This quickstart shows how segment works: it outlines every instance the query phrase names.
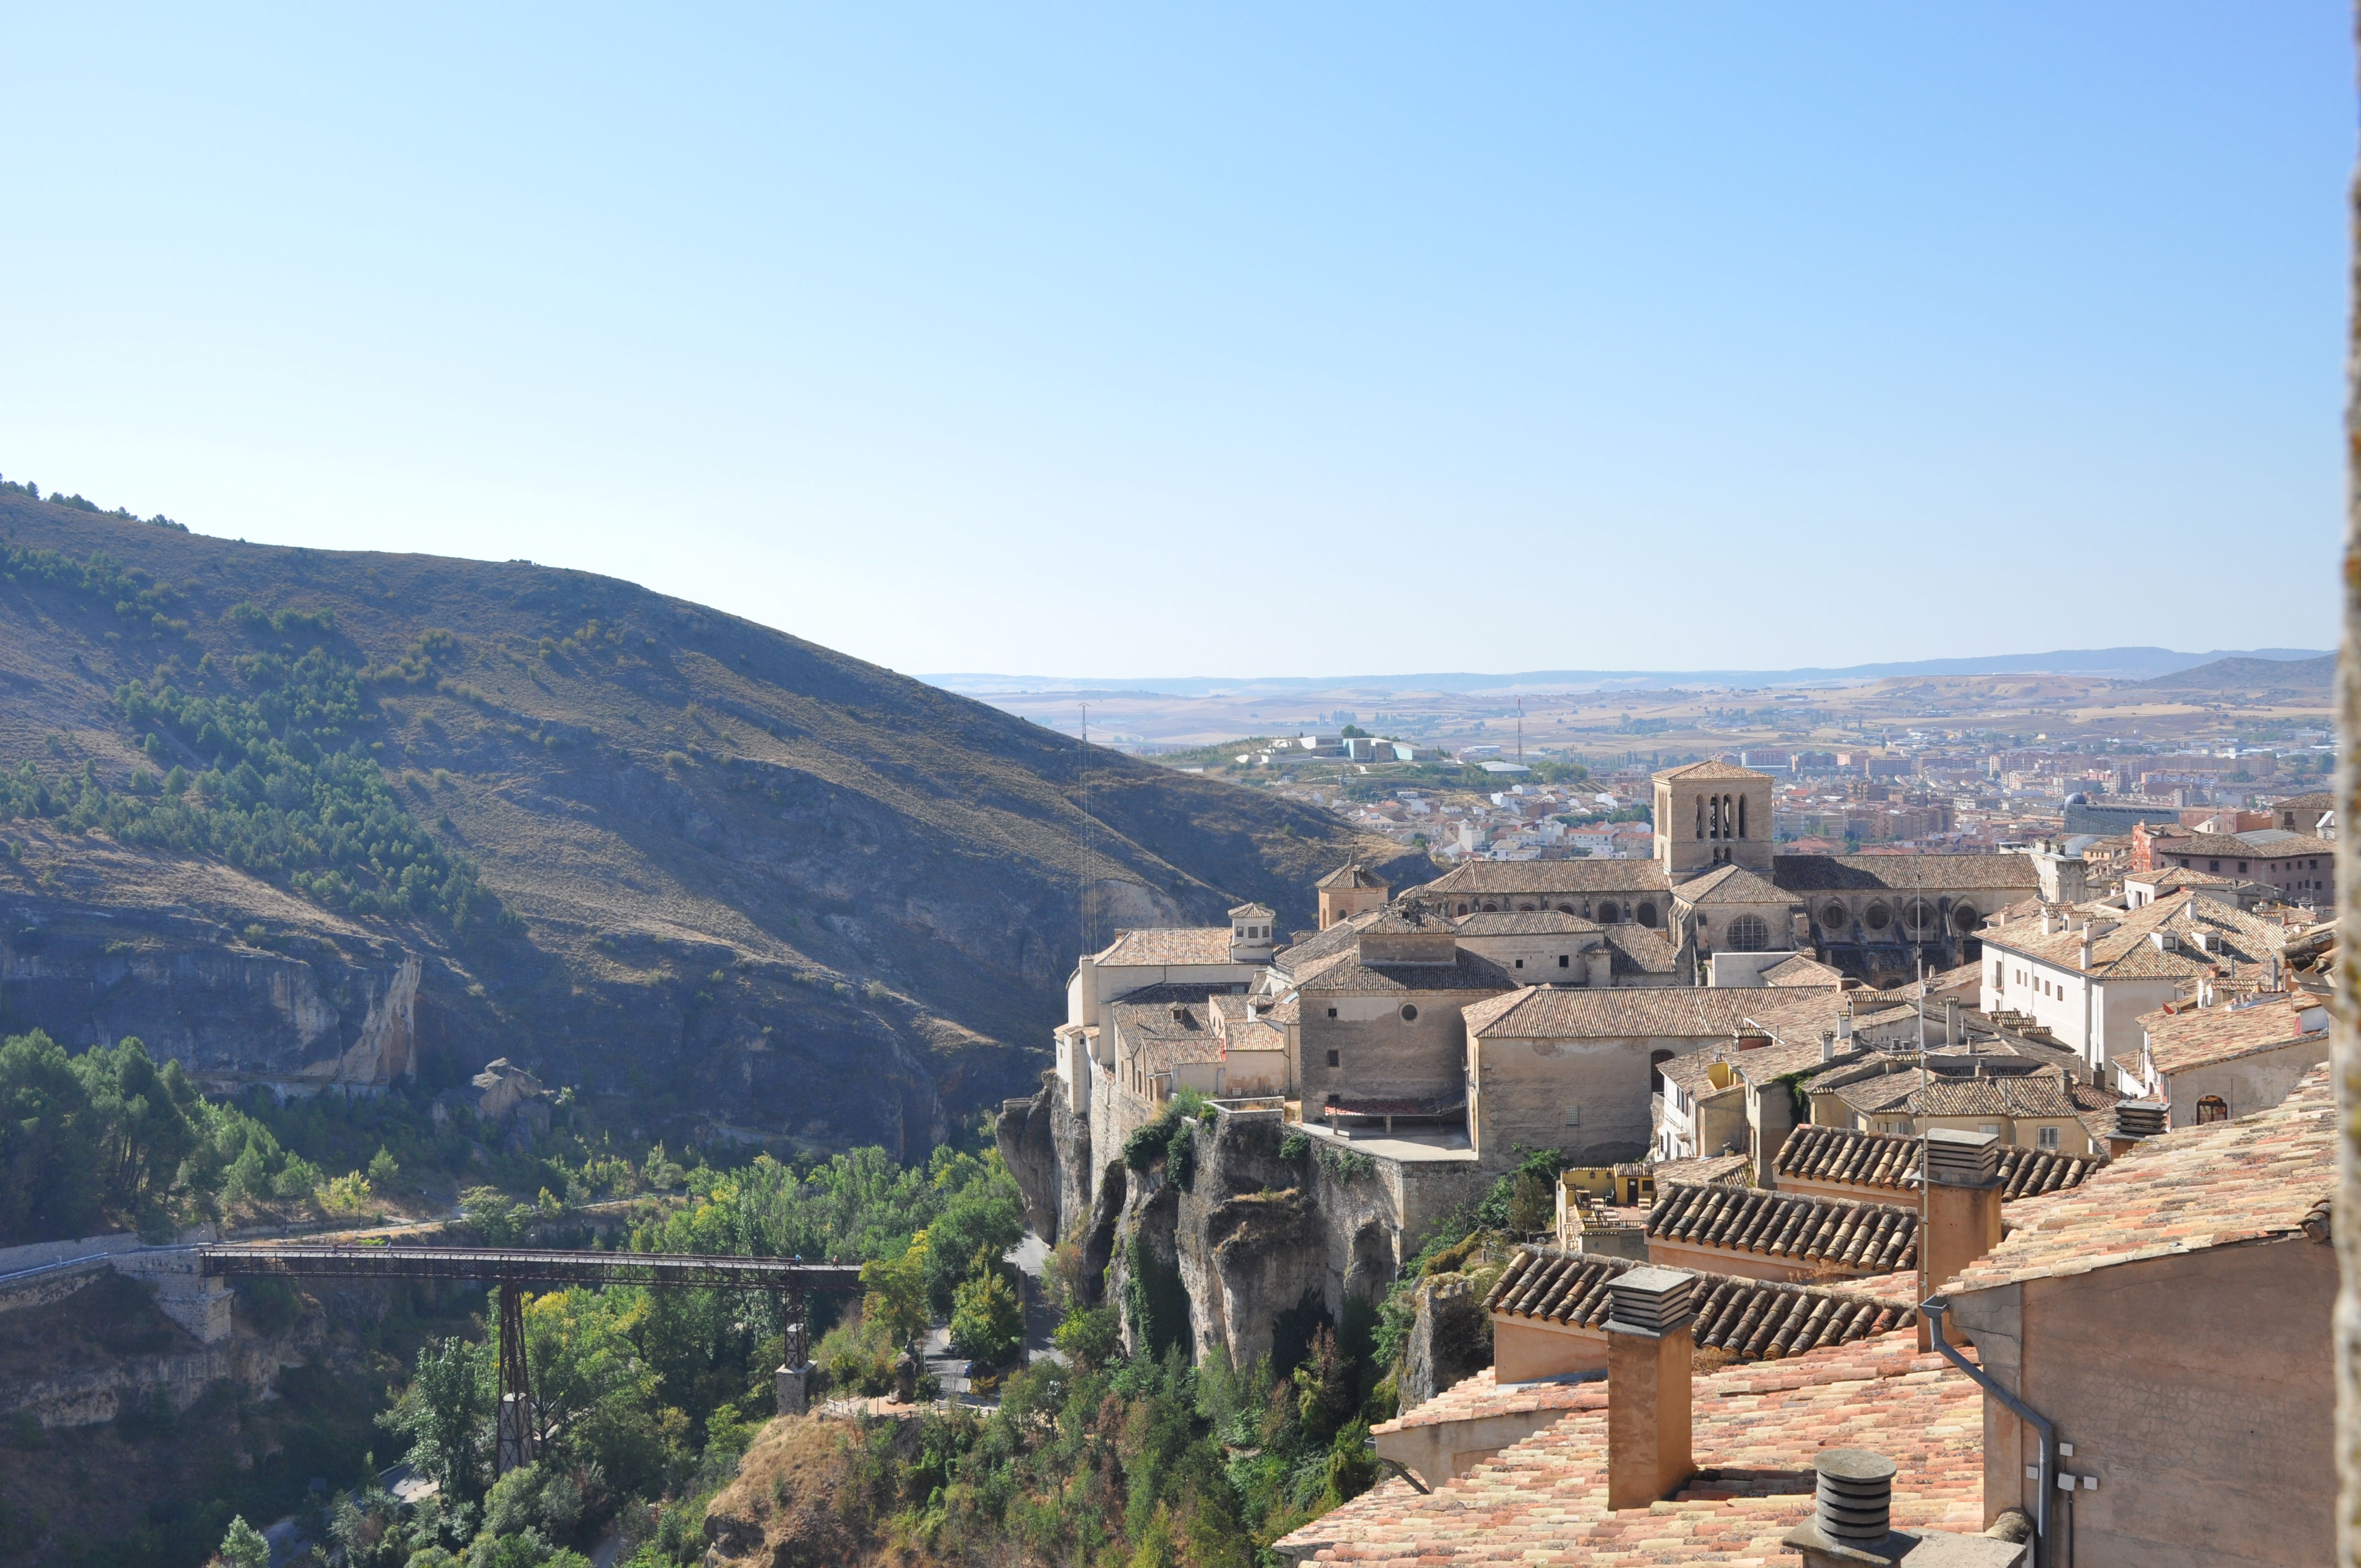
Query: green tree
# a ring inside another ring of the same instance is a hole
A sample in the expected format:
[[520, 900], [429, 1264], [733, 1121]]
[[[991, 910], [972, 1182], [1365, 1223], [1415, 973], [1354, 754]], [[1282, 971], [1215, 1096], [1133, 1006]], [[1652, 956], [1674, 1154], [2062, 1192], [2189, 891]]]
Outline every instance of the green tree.
[[899, 1345], [918, 1338], [928, 1327], [928, 1262], [930, 1255], [929, 1232], [920, 1231], [899, 1260], [871, 1260], [861, 1265], [860, 1279], [865, 1290], [862, 1310], [863, 1321], [876, 1325]]
[[379, 1188], [390, 1188], [399, 1174], [400, 1167], [382, 1143], [366, 1168], [369, 1182]]
[[950, 1343], [955, 1354], [998, 1365], [1013, 1359], [1023, 1344], [1023, 1314], [1017, 1292], [998, 1267], [983, 1269], [956, 1288], [950, 1324]]
[[412, 1380], [393, 1408], [379, 1418], [381, 1425], [412, 1440], [407, 1461], [437, 1482], [445, 1498], [459, 1502], [481, 1496], [483, 1469], [489, 1445], [494, 1377], [491, 1346], [472, 1346], [454, 1337], [420, 1349]]
[[980, 1251], [997, 1260], [1018, 1244], [1024, 1234], [1022, 1195], [995, 1151], [986, 1158], [980, 1172], [951, 1194], [939, 1215], [928, 1226], [924, 1278], [927, 1304], [939, 1315], [951, 1310], [954, 1289], [968, 1276]]
[[234, 1517], [218, 1549], [219, 1555], [232, 1568], [269, 1568], [270, 1554], [269, 1543], [262, 1534], [245, 1520], [242, 1516]]
[[98, 1228], [104, 1204], [105, 1188], [88, 1094], [67, 1053], [41, 1030], [0, 1041], [0, 1242], [9, 1245], [75, 1238]]

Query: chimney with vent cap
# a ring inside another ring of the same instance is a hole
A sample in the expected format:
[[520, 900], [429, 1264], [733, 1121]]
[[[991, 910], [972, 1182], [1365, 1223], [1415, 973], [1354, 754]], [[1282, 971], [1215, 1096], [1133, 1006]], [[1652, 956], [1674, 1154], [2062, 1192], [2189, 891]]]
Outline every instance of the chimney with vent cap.
[[[1991, 1252], [2002, 1241], [2002, 1187], [1998, 1177], [1999, 1140], [1996, 1135], [1935, 1128], [1927, 1133], [1926, 1223], [1919, 1239], [1919, 1299], [1925, 1300], [1971, 1263]], [[1918, 1322], [1919, 1349], [1932, 1350], [1931, 1325], [1922, 1313]]]
[[2004, 1515], [2004, 1522], [1981, 1535], [1894, 1529], [1891, 1518], [1893, 1484], [1898, 1466], [1883, 1455], [1861, 1450], [1825, 1450], [1815, 1456], [1815, 1507], [1812, 1518], [1783, 1537], [1782, 1545], [1798, 1552], [1806, 1568], [1909, 1568], [1923, 1562], [1929, 1568], [2023, 1568], [2031, 1549], [2012, 1526], [2021, 1519]]
[[1692, 1298], [1697, 1277], [1690, 1272], [1649, 1266], [1626, 1270], [1609, 1282], [1610, 1309], [1607, 1329], [1609, 1369], [1609, 1508], [1614, 1509], [1646, 1507], [1666, 1497], [1695, 1473], [1691, 1443]]
[[2110, 1159], [2124, 1157], [2141, 1141], [2163, 1134], [2169, 1127], [2169, 1109], [2163, 1102], [2152, 1101], [2118, 1101], [2113, 1109], [2113, 1124], [2104, 1138]]

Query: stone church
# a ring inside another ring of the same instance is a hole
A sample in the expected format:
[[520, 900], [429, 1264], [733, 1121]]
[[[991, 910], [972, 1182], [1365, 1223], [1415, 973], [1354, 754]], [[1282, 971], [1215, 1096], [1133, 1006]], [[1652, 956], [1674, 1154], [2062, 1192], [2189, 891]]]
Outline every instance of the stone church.
[[1707, 761], [1664, 771], [1653, 777], [1654, 856], [1650, 861], [1470, 861], [1403, 896], [1422, 906], [1454, 917], [1482, 911], [1557, 911], [1606, 924], [1625, 921], [1664, 929], [1680, 952], [1697, 964], [1718, 952], [1806, 951], [1875, 987], [1909, 981], [1922, 963], [1938, 971], [1973, 961], [1979, 949], [1974, 935], [1986, 916], [2040, 892], [2034, 861], [2023, 854], [1796, 856], [1774, 854], [1770, 775], [1732, 764]]

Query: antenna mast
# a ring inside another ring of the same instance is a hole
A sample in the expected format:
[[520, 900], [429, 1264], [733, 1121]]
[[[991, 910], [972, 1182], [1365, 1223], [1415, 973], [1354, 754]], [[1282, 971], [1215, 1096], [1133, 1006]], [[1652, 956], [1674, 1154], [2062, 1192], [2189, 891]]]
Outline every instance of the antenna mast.
[[1088, 749], [1087, 702], [1081, 705], [1081, 736], [1078, 761], [1082, 855], [1077, 874], [1077, 915], [1082, 953], [1087, 954], [1094, 950], [1088, 903], [1091, 867], [1090, 818], [1088, 808]]

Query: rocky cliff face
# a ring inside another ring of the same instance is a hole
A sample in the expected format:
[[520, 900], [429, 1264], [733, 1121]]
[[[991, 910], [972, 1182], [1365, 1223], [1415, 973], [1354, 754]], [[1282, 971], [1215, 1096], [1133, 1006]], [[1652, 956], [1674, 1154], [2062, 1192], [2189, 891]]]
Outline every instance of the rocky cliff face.
[[37, 1021], [72, 1048], [137, 1036], [159, 1059], [177, 1059], [206, 1088], [228, 1091], [256, 1081], [302, 1092], [325, 1086], [379, 1087], [415, 1074], [419, 1053], [418, 999], [423, 970], [421, 956], [357, 931], [281, 938], [288, 950], [275, 951], [250, 943], [225, 923], [197, 915], [134, 908], [105, 910], [34, 895], [0, 904], [0, 995], [6, 999], [9, 1024]]

